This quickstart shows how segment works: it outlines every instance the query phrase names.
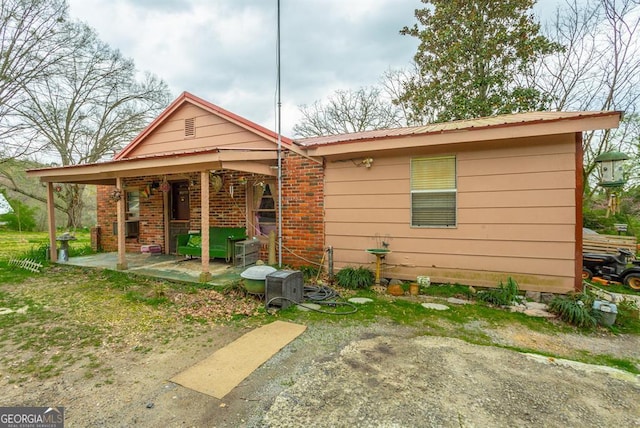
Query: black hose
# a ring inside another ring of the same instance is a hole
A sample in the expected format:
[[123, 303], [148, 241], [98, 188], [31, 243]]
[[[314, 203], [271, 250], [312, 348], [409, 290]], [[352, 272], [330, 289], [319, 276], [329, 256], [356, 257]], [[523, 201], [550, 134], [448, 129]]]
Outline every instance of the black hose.
[[304, 298], [314, 301], [320, 301], [324, 300], [340, 298], [340, 295], [333, 289], [327, 286], [304, 286]]
[[304, 286], [304, 299], [313, 303], [332, 307], [345, 306], [350, 308], [350, 310], [342, 312], [334, 312], [322, 310], [307, 306], [303, 303], [297, 302], [288, 298], [280, 296], [275, 297], [266, 302], [265, 306], [268, 310], [272, 302], [280, 300], [281, 301], [288, 301], [294, 304], [315, 312], [336, 315], [343, 315], [352, 314], [357, 312], [357, 307], [350, 302], [336, 301], [341, 296], [335, 290], [327, 286]]

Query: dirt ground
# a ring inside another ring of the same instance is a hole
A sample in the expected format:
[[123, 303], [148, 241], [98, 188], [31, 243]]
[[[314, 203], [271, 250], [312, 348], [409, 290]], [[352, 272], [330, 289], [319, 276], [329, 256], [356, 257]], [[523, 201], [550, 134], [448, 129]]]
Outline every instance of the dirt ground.
[[202, 326], [166, 343], [158, 339], [148, 339], [149, 352], [140, 352], [138, 348], [99, 351], [96, 356], [109, 373], [107, 380], [86, 378], [86, 371], [78, 367], [46, 381], [25, 380], [21, 383], [9, 383], [9, 376], [3, 374], [0, 386], [3, 392], [2, 405], [65, 406], [67, 427], [286, 427], [305, 426], [414, 427], [441, 426], [471, 427], [502, 426], [611, 426], [640, 427], [640, 377], [605, 367], [580, 364], [520, 353], [505, 347], [526, 347], [561, 355], [602, 352], [640, 362], [640, 338], [636, 336], [584, 336], [576, 334], [547, 335], [523, 329], [495, 329], [479, 321], [464, 326], [470, 330], [483, 330], [499, 347], [473, 345], [457, 339], [430, 336], [414, 328], [383, 323], [338, 326], [330, 322], [310, 324], [306, 332], [257, 370], [222, 400], [201, 394], [172, 383], [168, 379], [234, 340], [248, 330], [224, 326]]

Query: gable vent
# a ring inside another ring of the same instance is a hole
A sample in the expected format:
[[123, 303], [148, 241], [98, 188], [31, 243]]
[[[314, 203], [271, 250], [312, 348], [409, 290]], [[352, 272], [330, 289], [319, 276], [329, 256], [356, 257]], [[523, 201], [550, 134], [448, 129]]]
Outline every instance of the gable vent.
[[185, 129], [184, 127], [185, 133], [185, 138], [188, 137], [194, 137], [195, 135], [195, 118], [189, 118], [185, 119]]

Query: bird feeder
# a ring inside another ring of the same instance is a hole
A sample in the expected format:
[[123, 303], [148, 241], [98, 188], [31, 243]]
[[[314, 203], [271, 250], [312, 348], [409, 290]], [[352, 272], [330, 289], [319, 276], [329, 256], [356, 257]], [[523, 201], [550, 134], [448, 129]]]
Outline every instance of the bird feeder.
[[620, 210], [619, 191], [626, 181], [624, 177], [624, 170], [623, 166], [625, 160], [630, 158], [624, 153], [616, 151], [601, 153], [594, 161], [599, 165], [601, 180], [599, 184], [607, 190], [608, 197], [607, 218], [611, 214], [617, 214]]
[[623, 164], [625, 160], [630, 158], [624, 153], [616, 151], [601, 153], [594, 161], [599, 165], [601, 180], [599, 184], [604, 188], [620, 187], [625, 184]]

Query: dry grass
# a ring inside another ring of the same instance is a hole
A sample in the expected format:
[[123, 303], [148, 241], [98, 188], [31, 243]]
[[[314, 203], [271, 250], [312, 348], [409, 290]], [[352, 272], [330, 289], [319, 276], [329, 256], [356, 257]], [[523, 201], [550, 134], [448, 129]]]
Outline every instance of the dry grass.
[[27, 307], [26, 312], [0, 315], [0, 342], [3, 348], [3, 356], [0, 360], [0, 371], [16, 376], [15, 382], [25, 377], [46, 378], [57, 375], [64, 370], [83, 368], [92, 374], [98, 366], [96, 355], [105, 352], [133, 351], [149, 352], [158, 344], [194, 335], [208, 325], [246, 319], [249, 315], [254, 316], [253, 322], [260, 322], [260, 301], [233, 295], [224, 295], [214, 290], [199, 290], [193, 287], [138, 277], [116, 272], [85, 269], [69, 266], [55, 266], [46, 268], [42, 273], [12, 272], [5, 263], [0, 263], [0, 307], [15, 311]]

